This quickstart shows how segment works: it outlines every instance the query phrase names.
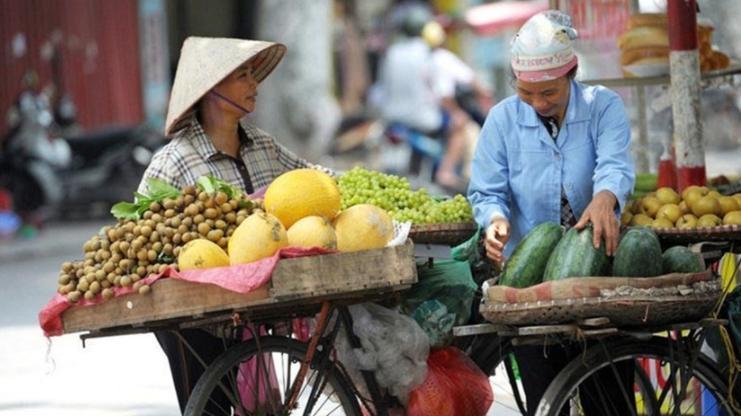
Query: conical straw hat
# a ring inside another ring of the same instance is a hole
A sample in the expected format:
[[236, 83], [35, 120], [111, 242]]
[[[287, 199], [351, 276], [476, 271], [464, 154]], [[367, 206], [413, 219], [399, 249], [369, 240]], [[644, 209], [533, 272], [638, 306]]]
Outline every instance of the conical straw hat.
[[209, 91], [232, 72], [249, 60], [253, 60], [254, 76], [258, 83], [267, 77], [277, 65], [285, 54], [286, 49], [285, 45], [271, 42], [225, 38], [188, 37], [183, 44], [169, 103], [165, 128], [165, 135], [169, 136], [186, 126], [188, 117], [192, 114], [194, 105]]

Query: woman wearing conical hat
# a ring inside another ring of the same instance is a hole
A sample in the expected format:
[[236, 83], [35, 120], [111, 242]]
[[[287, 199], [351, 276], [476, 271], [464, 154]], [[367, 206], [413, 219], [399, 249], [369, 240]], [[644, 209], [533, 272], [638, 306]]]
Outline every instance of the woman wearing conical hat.
[[210, 175], [215, 176], [250, 193], [269, 184], [276, 177], [288, 170], [315, 166], [298, 157], [281, 145], [269, 134], [243, 121], [244, 117], [255, 110], [258, 99], [258, 86], [275, 68], [287, 51], [284, 45], [270, 42], [225, 38], [188, 37], [184, 42], [171, 94], [166, 120], [165, 133], [171, 140], [152, 160], [139, 187], [139, 192], [146, 193], [146, 178], [155, 177], [180, 188], [194, 184], [199, 176]]
[[[269, 134], [245, 122], [244, 117], [255, 110], [258, 99], [258, 86], [273, 70], [284, 56], [286, 49], [284, 45], [270, 42], [224, 38], [188, 37], [183, 44], [168, 108], [165, 131], [171, 141], [154, 156], [139, 186], [139, 192], [147, 194], [147, 179], [153, 176], [180, 189], [195, 184], [198, 178], [205, 175], [218, 177], [249, 194], [265, 186], [282, 173], [296, 168], [315, 167], [283, 147]], [[156, 331], [157, 339], [168, 357], [181, 411], [185, 409], [190, 393], [204, 370], [198, 359], [209, 363], [224, 351], [224, 340], [200, 329], [183, 329], [178, 333], [187, 343], [187, 347], [175, 333], [167, 331]], [[208, 409], [213, 415], [231, 407], [230, 402], [223, 396], [211, 398]], [[194, 350], [199, 359], [191, 353], [190, 348]]]

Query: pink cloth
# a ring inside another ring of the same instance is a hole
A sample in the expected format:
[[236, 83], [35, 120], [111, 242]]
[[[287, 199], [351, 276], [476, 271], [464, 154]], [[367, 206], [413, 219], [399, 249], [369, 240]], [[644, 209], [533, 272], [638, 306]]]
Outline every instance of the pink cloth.
[[[151, 275], [141, 281], [150, 285], [160, 278], [174, 278], [197, 283], [205, 283], [214, 284], [228, 290], [240, 293], [248, 293], [268, 282], [276, 265], [280, 259], [327, 254], [335, 251], [315, 247], [310, 249], [294, 247], [287, 247], [279, 250], [274, 256], [251, 263], [226, 267], [179, 272], [170, 266], [161, 273]], [[46, 336], [55, 336], [62, 335], [64, 331], [61, 317], [64, 311], [74, 305], [67, 300], [66, 296], [57, 293], [38, 314], [39, 323]], [[126, 295], [133, 292], [132, 287], [118, 287], [114, 289], [114, 297]], [[100, 296], [92, 300], [81, 300], [75, 305], [86, 306], [94, 305], [104, 301]]]
[[542, 70], [522, 71], [512, 69], [517, 79], [527, 82], [540, 82], [554, 80], [566, 75], [567, 73], [577, 65], [578, 61], [577, 57], [575, 55], [572, 60], [563, 66], [551, 69]]

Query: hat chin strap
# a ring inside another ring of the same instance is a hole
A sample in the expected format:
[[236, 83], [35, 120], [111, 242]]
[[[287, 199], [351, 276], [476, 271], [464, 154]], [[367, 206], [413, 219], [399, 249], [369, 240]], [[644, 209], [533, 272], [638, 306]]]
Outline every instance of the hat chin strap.
[[220, 94], [214, 90], [211, 90], [210, 93], [214, 95], [232, 106], [245, 113], [246, 114], [250, 113], [250, 111], [243, 107], [226, 97]]

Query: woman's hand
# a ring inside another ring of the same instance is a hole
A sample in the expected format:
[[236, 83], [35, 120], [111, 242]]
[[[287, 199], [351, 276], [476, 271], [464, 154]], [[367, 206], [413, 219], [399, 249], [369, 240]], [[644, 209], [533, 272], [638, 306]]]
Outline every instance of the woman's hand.
[[485, 241], [485, 247], [488, 259], [489, 258], [501, 266], [504, 259], [503, 254], [504, 246], [508, 240], [510, 235], [510, 225], [507, 219], [503, 218], [494, 218], [486, 230]]
[[585, 210], [580, 219], [574, 227], [579, 230], [584, 229], [590, 221], [593, 226], [593, 243], [595, 248], [599, 248], [602, 240], [604, 237], [606, 252], [608, 256], [614, 255], [618, 244], [619, 230], [619, 224], [614, 211], [616, 202], [616, 198], [610, 191], [604, 190], [596, 194]]

